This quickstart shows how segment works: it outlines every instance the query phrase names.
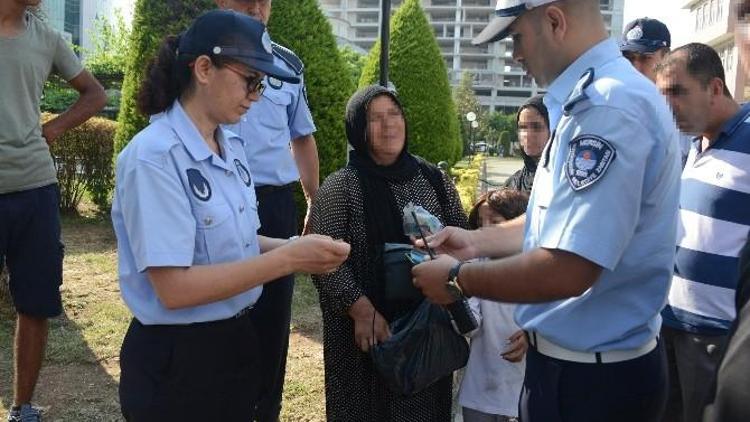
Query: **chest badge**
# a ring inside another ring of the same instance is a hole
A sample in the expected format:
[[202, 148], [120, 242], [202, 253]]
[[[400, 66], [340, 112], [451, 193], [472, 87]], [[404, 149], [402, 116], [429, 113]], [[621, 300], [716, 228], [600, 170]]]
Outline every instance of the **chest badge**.
[[252, 181], [250, 173], [246, 167], [242, 163], [239, 159], [234, 159], [234, 163], [237, 169], [239, 175], [244, 184], [250, 188]]
[[283, 81], [280, 80], [276, 78], [269, 76], [267, 79], [268, 83], [270, 87], [276, 90], [280, 90], [281, 89], [283, 85]]
[[190, 188], [194, 196], [198, 199], [205, 202], [211, 198], [212, 194], [211, 186], [205, 177], [201, 173], [199, 170], [193, 168], [186, 171], [186, 172]]
[[565, 166], [565, 173], [571, 186], [574, 191], [580, 191], [594, 184], [602, 178], [616, 157], [616, 150], [609, 142], [600, 137], [593, 135], [581, 135], [572, 140], [569, 144], [569, 149]]

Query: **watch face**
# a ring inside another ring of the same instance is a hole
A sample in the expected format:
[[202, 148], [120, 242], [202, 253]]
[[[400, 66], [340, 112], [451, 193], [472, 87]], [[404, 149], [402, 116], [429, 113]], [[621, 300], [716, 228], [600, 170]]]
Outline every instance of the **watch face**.
[[460, 289], [457, 287], [454, 281], [450, 281], [446, 284], [446, 288], [453, 298], [457, 300], [462, 298], [463, 296]]

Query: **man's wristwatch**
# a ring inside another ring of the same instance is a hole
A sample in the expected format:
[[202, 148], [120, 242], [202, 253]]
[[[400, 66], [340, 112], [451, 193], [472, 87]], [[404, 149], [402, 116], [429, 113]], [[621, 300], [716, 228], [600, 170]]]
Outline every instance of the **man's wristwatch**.
[[467, 297], [459, 283], [458, 275], [461, 267], [465, 262], [461, 261], [456, 264], [451, 268], [446, 286], [450, 294], [457, 300]]

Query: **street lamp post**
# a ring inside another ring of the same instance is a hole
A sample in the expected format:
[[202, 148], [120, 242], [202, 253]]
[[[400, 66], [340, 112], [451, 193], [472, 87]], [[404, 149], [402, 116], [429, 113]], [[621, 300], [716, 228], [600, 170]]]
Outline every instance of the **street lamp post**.
[[[471, 151], [473, 154], [474, 150], [473, 133], [473, 129], [477, 127], [478, 126], [478, 122], [476, 122], [477, 116], [475, 112], [468, 112], [465, 116], [470, 125], [469, 127], [470, 131], [469, 137], [471, 147]], [[475, 127], [475, 123], [477, 124]]]
[[381, 0], [381, 24], [380, 33], [381, 46], [380, 63], [380, 85], [384, 87], [388, 87], [389, 73], [389, 36], [390, 20], [391, 0]]
[[[478, 129], [479, 125], [479, 122], [475, 120], [471, 122], [471, 126], [473, 130], [474, 130]], [[475, 146], [475, 139], [472, 131], [471, 140], [472, 144], [472, 148], [476, 147]]]

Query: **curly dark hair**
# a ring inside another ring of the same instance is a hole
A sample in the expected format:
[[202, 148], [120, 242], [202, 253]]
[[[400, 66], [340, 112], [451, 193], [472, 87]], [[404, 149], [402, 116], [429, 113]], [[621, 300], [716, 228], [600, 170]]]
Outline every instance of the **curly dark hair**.
[[507, 188], [492, 190], [487, 192], [481, 196], [474, 205], [469, 213], [468, 222], [471, 229], [480, 229], [479, 210], [484, 203], [487, 203], [493, 211], [499, 214], [507, 220], [510, 220], [524, 214], [528, 204], [529, 196], [527, 193]]

